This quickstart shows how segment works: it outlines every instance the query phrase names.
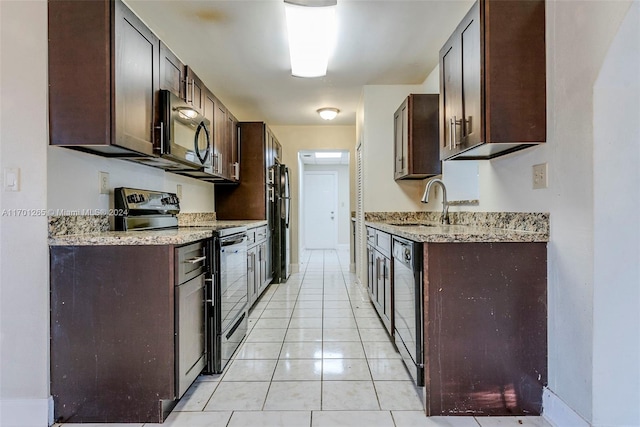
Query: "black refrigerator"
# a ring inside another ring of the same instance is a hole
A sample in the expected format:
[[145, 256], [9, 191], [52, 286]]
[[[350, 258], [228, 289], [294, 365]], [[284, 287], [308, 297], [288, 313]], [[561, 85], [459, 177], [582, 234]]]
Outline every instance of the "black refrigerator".
[[291, 272], [290, 222], [291, 214], [291, 205], [290, 176], [288, 166], [276, 163], [273, 167], [270, 196], [269, 199], [270, 204], [272, 227], [272, 244], [274, 283], [285, 283]]

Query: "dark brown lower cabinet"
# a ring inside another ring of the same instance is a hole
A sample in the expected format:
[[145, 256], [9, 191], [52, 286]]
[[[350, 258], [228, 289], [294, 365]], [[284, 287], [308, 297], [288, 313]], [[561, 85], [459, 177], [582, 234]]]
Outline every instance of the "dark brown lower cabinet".
[[547, 382], [547, 243], [424, 243], [424, 346], [426, 415], [513, 415], [517, 414], [538, 415], [542, 408], [542, 391]]
[[65, 246], [51, 248], [51, 391], [54, 402], [54, 417], [57, 422], [120, 422], [155, 423], [162, 422], [174, 404], [176, 398], [174, 340], [174, 246], [159, 246]]

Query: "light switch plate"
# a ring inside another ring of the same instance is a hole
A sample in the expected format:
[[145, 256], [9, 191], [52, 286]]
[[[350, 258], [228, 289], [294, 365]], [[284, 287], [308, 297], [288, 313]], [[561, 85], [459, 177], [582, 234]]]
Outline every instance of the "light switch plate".
[[547, 163], [533, 165], [533, 189], [543, 189], [548, 187]]
[[4, 191], [15, 192], [20, 191], [20, 168], [5, 168], [4, 171], [3, 183]]
[[109, 194], [109, 173], [100, 171], [99, 174], [99, 186], [100, 194]]

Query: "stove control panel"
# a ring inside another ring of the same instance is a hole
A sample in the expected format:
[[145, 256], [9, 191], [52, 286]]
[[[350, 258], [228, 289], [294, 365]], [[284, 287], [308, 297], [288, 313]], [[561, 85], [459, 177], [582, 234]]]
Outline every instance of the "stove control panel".
[[[120, 215], [116, 220], [116, 229], [121, 230], [126, 230], [131, 229], [133, 224], [143, 224], [139, 228], [149, 229], [154, 228], [156, 223], [162, 224], [159, 228], [167, 228], [166, 223], [177, 226], [176, 216], [180, 210], [180, 201], [176, 194], [172, 193], [122, 187], [114, 188], [114, 207]], [[150, 218], [153, 217], [153, 220], [143, 220], [143, 218]]]

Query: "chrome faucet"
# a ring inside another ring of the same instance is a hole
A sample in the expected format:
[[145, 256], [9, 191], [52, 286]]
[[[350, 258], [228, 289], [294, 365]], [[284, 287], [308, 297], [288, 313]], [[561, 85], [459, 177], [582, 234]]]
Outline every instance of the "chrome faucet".
[[431, 179], [428, 183], [425, 189], [421, 202], [424, 203], [429, 203], [429, 194], [432, 186], [436, 184], [442, 187], [443, 199], [443, 203], [442, 201], [443, 209], [441, 221], [442, 224], [450, 224], [448, 213], [448, 205], [446, 193], [446, 188], [444, 182], [440, 179]]

